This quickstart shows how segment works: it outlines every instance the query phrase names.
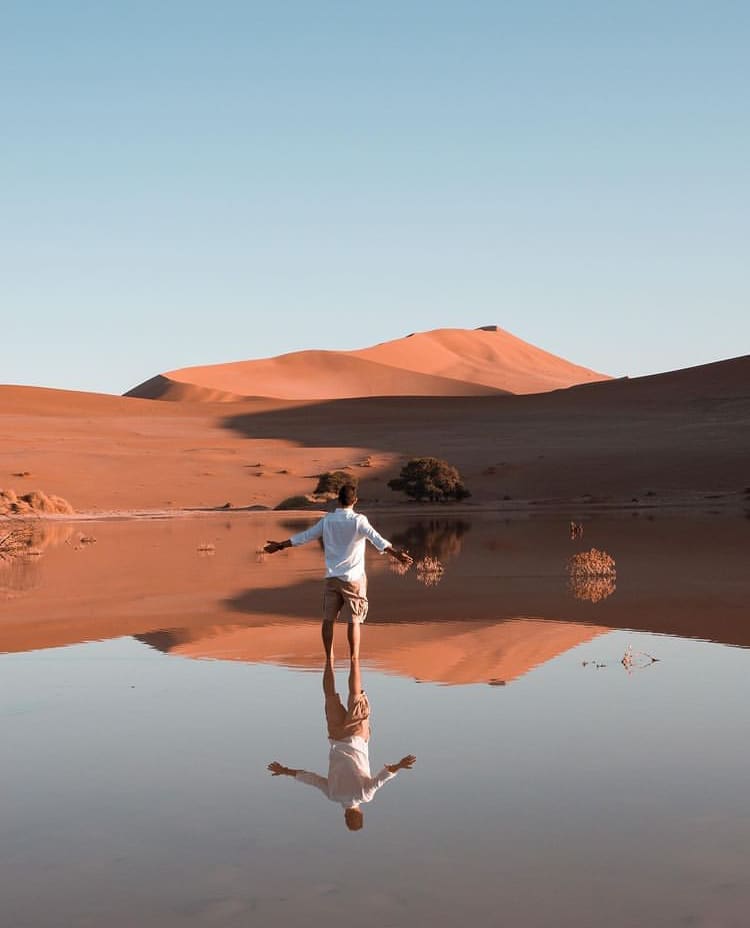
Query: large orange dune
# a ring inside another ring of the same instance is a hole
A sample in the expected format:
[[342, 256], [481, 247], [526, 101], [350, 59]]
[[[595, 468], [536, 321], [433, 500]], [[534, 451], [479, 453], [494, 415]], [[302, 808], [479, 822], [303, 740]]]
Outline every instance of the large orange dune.
[[272, 358], [186, 368], [159, 375], [133, 388], [127, 395], [152, 399], [229, 401], [252, 395], [283, 399], [331, 399], [380, 396], [458, 396], [503, 393], [525, 394], [542, 392], [607, 379], [606, 375], [581, 367], [527, 343], [494, 325], [475, 330], [441, 329], [412, 335], [355, 351], [300, 351]]

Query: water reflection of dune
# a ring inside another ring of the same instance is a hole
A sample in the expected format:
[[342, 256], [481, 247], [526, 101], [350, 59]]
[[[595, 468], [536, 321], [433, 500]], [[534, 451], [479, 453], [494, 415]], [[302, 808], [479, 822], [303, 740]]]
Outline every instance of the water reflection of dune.
[[[515, 619], [496, 624], [461, 622], [379, 625], [366, 628], [366, 646], [363, 650], [363, 661], [367, 666], [419, 680], [447, 684], [491, 683], [496, 685], [514, 680], [572, 648], [608, 631], [608, 629], [571, 623], [529, 619]], [[319, 669], [322, 657], [319, 629], [316, 623], [258, 627], [228, 626], [197, 630], [179, 629], [137, 636], [140, 640], [164, 652], [194, 658], [232, 660], [253, 663], [272, 663], [307, 669]]]

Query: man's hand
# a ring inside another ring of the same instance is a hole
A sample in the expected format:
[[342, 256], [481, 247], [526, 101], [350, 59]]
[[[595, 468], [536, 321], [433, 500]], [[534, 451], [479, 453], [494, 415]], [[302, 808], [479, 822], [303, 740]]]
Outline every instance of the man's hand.
[[273, 776], [278, 776], [282, 775], [289, 776], [296, 776], [296, 770], [286, 767], [275, 760], [269, 764], [267, 768], [272, 775]]
[[286, 541], [275, 541], [269, 540], [263, 548], [263, 551], [268, 554], [273, 554], [286, 548], [290, 546]]
[[386, 765], [386, 767], [391, 773], [395, 773], [403, 769], [411, 769], [416, 762], [416, 756], [410, 754], [405, 756], [397, 763], [393, 765]]
[[387, 549], [387, 553], [395, 559], [409, 568], [413, 563], [413, 558], [404, 549], [391, 547]]

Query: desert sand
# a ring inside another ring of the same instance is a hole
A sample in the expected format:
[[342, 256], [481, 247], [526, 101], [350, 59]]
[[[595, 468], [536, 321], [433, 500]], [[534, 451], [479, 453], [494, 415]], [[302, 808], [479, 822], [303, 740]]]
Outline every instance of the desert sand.
[[186, 368], [161, 374], [128, 391], [130, 396], [153, 399], [234, 401], [250, 396], [308, 400], [384, 396], [471, 396], [503, 393], [522, 394], [542, 392], [583, 383], [605, 380], [609, 377], [577, 365], [534, 346], [493, 325], [476, 330], [444, 329], [423, 332], [351, 352], [311, 350], [291, 353], [272, 358]]
[[638, 507], [668, 504], [745, 507], [750, 447], [750, 357], [745, 357], [648, 377], [597, 382], [534, 395], [367, 397], [321, 401], [256, 398], [232, 402], [171, 402], [30, 387], [0, 386], [0, 486], [20, 494], [36, 489], [68, 499], [76, 511], [163, 510], [222, 507], [273, 507], [286, 497], [312, 492], [319, 472], [348, 466], [360, 480], [361, 496], [368, 506], [405, 505], [385, 484], [411, 455], [435, 455], [458, 466], [473, 496], [463, 504], [471, 509], [555, 506], [573, 515], [596, 505]]

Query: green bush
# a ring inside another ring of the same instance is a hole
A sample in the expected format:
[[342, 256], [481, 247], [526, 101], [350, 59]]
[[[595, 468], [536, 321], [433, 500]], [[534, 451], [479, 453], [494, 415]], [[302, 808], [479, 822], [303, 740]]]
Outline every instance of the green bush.
[[314, 495], [337, 495], [342, 486], [349, 484], [358, 485], [358, 479], [349, 472], [341, 470], [326, 472], [319, 475], [318, 483], [314, 491]]
[[461, 500], [471, 495], [464, 485], [457, 469], [443, 460], [432, 457], [411, 459], [402, 469], [399, 477], [389, 481], [388, 486], [395, 491], [402, 491], [416, 500], [443, 501], [448, 499]]

